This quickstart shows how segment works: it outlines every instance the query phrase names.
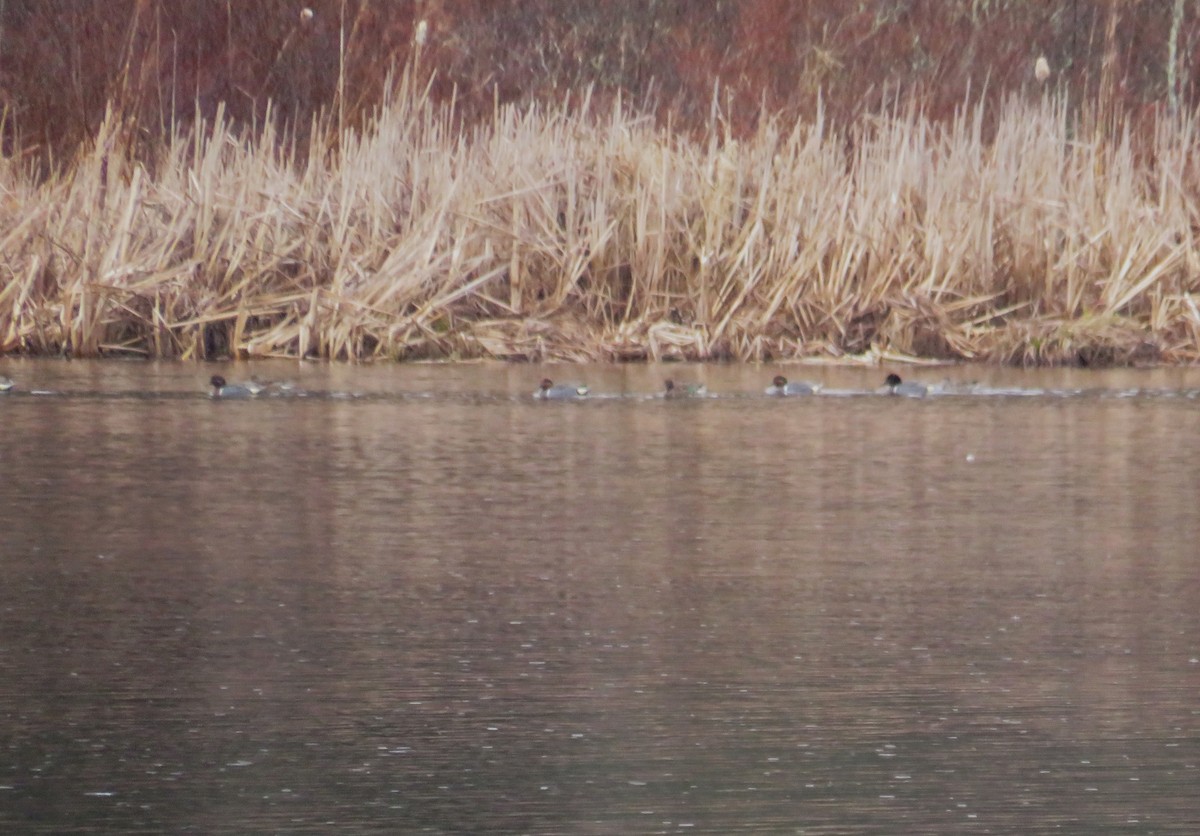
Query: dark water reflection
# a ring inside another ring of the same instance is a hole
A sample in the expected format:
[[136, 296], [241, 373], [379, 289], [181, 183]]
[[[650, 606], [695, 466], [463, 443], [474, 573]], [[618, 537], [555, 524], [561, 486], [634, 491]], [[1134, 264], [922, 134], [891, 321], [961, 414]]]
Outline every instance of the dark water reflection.
[[[1200, 401], [1183, 398], [825, 398], [791, 403], [751, 397], [675, 403], [631, 398], [544, 405], [523, 398], [541, 369], [501, 366], [310, 369], [303, 383], [313, 389], [375, 393], [359, 401], [321, 398], [212, 403], [197, 396], [208, 368], [29, 363], [8, 373], [92, 396], [0, 398], [0, 830], [26, 832], [804, 832], [809, 833], [1200, 832]], [[1052, 384], [1101, 388], [1197, 386], [1196, 373], [1168, 371], [1053, 378]], [[682, 369], [718, 390], [760, 391], [763, 368]], [[661, 369], [591, 369], [602, 390], [656, 390]], [[100, 397], [110, 391], [155, 393], [155, 397]], [[878, 371], [826, 370], [840, 380]]]

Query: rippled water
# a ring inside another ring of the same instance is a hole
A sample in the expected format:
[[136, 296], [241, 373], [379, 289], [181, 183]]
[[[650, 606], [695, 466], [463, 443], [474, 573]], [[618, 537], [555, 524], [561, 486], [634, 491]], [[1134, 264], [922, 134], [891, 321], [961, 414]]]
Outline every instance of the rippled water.
[[[770, 399], [758, 395], [776, 369], [732, 366], [549, 368], [554, 378], [584, 378], [605, 397], [582, 403], [534, 403], [529, 395], [546, 366], [254, 366], [264, 376], [288, 375], [313, 395], [214, 403], [203, 395], [210, 366], [0, 361], [26, 391], [0, 397], [0, 826], [5, 832], [409, 832], [1198, 833], [1200, 823], [1200, 370], [1023, 372], [997, 369], [905, 370], [905, 375], [1044, 391], [1030, 396]], [[786, 368], [834, 389], [872, 389], [879, 369]], [[722, 397], [674, 402], [644, 398], [667, 376], [705, 383]]]

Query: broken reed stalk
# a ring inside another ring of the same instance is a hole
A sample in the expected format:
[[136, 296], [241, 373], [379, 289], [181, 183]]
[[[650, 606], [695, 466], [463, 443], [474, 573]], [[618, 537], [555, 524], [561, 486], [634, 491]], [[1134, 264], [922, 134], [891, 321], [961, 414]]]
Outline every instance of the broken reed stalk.
[[754, 136], [691, 141], [617, 104], [601, 113], [589, 102], [498, 108], [492, 123], [458, 134], [449, 108], [436, 107], [406, 75], [366, 129], [339, 131], [333, 119], [319, 122], [303, 156], [269, 128], [247, 140], [219, 114], [172, 138], [149, 169], [135, 163], [119, 118], [110, 113], [91, 151], [59, 178], [37, 183], [14, 159], [0, 161], [0, 272], [0, 352], [130, 352], [156, 356], [316, 356], [334, 359], [485, 357], [582, 360], [913, 356], [1032, 363], [1200, 360], [1196, 115], [1164, 116], [1144, 139], [1079, 124], [1061, 99], [1005, 102], [985, 138], [985, 105], [966, 107], [950, 124], [931, 124], [915, 106], [898, 107], [840, 132], [818, 117], [802, 125], [767, 119]]

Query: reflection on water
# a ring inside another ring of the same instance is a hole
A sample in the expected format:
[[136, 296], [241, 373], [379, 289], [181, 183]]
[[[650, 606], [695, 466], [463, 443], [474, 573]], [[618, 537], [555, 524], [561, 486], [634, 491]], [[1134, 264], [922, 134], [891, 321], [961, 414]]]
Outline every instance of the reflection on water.
[[[203, 398], [206, 368], [33, 362], [0, 372], [85, 396], [0, 398], [0, 752], [0, 828], [52, 834], [90, 829], [214, 832], [728, 832], [1196, 832], [1200, 827], [1200, 583], [1194, 542], [1200, 529], [1200, 404], [1186, 397], [876, 398], [649, 400], [631, 397], [547, 405], [528, 398], [542, 369], [516, 366], [315, 367], [300, 374], [304, 389], [367, 395], [213, 403]], [[1186, 371], [1041, 374], [986, 370], [990, 385], [1100, 391], [1197, 389]], [[762, 392], [762, 368], [671, 367], [675, 380], [704, 380], [714, 392]], [[658, 392], [662, 369], [586, 369], [595, 392]], [[866, 388], [879, 371], [817, 370], [829, 388]]]

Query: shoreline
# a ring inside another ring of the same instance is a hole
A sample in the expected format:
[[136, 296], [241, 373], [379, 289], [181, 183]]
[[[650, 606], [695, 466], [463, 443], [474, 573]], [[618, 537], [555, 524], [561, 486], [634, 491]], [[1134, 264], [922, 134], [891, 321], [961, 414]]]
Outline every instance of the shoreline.
[[136, 161], [118, 119], [102, 126], [93, 151], [58, 178], [38, 183], [9, 159], [0, 164], [0, 234], [7, 260], [0, 296], [0, 354], [98, 356], [124, 354], [168, 359], [470, 360], [616, 362], [668, 360], [766, 362], [879, 356], [890, 362], [945, 361], [1024, 366], [1186, 365], [1200, 361], [1200, 258], [1195, 113], [1161, 119], [1149, 135], [1099, 131], [1052, 97], [1004, 102], [991, 135], [984, 137], [984, 104], [974, 105], [948, 124], [929, 123], [914, 108], [896, 109], [848, 127], [767, 120], [753, 137], [688, 139], [623, 108], [595, 114], [587, 105], [498, 109], [491, 123], [464, 136], [450, 130], [454, 115], [404, 84], [362, 131], [325, 129], [302, 158], [268, 128], [249, 139], [221, 118], [178, 135], [149, 162]]

